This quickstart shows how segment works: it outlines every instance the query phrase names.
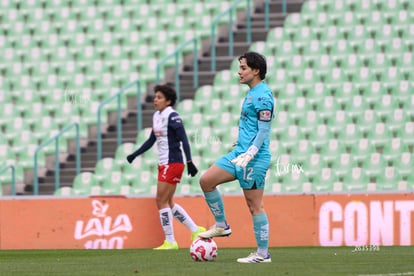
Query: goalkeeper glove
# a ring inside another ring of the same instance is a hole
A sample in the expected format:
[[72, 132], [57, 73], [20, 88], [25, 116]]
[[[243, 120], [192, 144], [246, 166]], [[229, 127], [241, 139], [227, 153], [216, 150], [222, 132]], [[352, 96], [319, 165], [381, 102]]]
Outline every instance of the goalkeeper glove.
[[237, 166], [244, 168], [246, 167], [249, 162], [253, 159], [255, 155], [258, 151], [258, 148], [255, 146], [253, 145], [249, 147], [249, 148], [245, 153], [241, 154], [235, 158], [230, 161]]
[[187, 162], [187, 166], [188, 176], [189, 174], [192, 178], [193, 177], [197, 174], [198, 170], [192, 161], [191, 160]]

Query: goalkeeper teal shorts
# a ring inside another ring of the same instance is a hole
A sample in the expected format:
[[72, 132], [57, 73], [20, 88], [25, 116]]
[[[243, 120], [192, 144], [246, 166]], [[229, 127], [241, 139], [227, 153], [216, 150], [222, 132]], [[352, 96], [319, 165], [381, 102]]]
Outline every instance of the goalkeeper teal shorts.
[[242, 168], [231, 163], [231, 160], [237, 157], [240, 153], [234, 150], [219, 159], [214, 164], [233, 175], [239, 182], [241, 189], [264, 189], [266, 173], [270, 166], [271, 156], [269, 153], [265, 153], [261, 154], [260, 152], [248, 163], [245, 169]]

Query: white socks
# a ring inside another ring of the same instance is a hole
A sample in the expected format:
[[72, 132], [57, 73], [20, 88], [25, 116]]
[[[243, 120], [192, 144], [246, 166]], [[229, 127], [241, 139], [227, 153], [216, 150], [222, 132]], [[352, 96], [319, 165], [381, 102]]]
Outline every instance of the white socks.
[[159, 210], [160, 222], [165, 234], [165, 239], [170, 242], [172, 243], [175, 242], [173, 227], [172, 216], [173, 218], [172, 213], [170, 208], [164, 208]]
[[176, 203], [175, 203], [173, 208], [171, 209], [172, 213], [175, 218], [186, 226], [191, 232], [195, 232], [197, 230], [197, 226], [192, 219], [185, 210], [185, 209]]
[[192, 219], [184, 209], [176, 203], [172, 209], [168, 208], [159, 209], [159, 213], [161, 225], [165, 234], [165, 240], [166, 240], [172, 243], [175, 242], [173, 227], [173, 216], [179, 221], [185, 225], [191, 232], [197, 231], [198, 227]]

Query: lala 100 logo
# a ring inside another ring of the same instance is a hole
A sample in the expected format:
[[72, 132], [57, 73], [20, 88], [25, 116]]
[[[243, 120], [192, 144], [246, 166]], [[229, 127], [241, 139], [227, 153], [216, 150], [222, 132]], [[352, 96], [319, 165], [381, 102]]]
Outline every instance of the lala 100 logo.
[[132, 231], [132, 224], [127, 214], [120, 214], [114, 218], [106, 214], [109, 208], [109, 204], [96, 200], [92, 200], [92, 215], [95, 215], [87, 221], [80, 220], [76, 221], [74, 236], [75, 240], [80, 240], [87, 239], [84, 245], [85, 249], [122, 249], [124, 245], [124, 241], [128, 237], [124, 234]]

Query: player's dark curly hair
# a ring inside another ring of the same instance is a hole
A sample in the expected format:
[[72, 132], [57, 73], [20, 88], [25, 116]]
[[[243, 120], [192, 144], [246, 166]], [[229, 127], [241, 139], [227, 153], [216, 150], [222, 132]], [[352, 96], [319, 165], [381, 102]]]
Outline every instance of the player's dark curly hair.
[[159, 92], [160, 92], [165, 96], [166, 100], [170, 100], [171, 101], [170, 106], [174, 106], [176, 102], [177, 98], [176, 91], [171, 87], [167, 85], [156, 85], [154, 88], [154, 93]]
[[238, 60], [241, 61], [241, 59], [245, 58], [248, 66], [253, 69], [258, 69], [260, 72], [260, 76], [261, 80], [264, 80], [267, 72], [267, 67], [266, 58], [262, 55], [256, 52], [247, 52], [240, 56]]

